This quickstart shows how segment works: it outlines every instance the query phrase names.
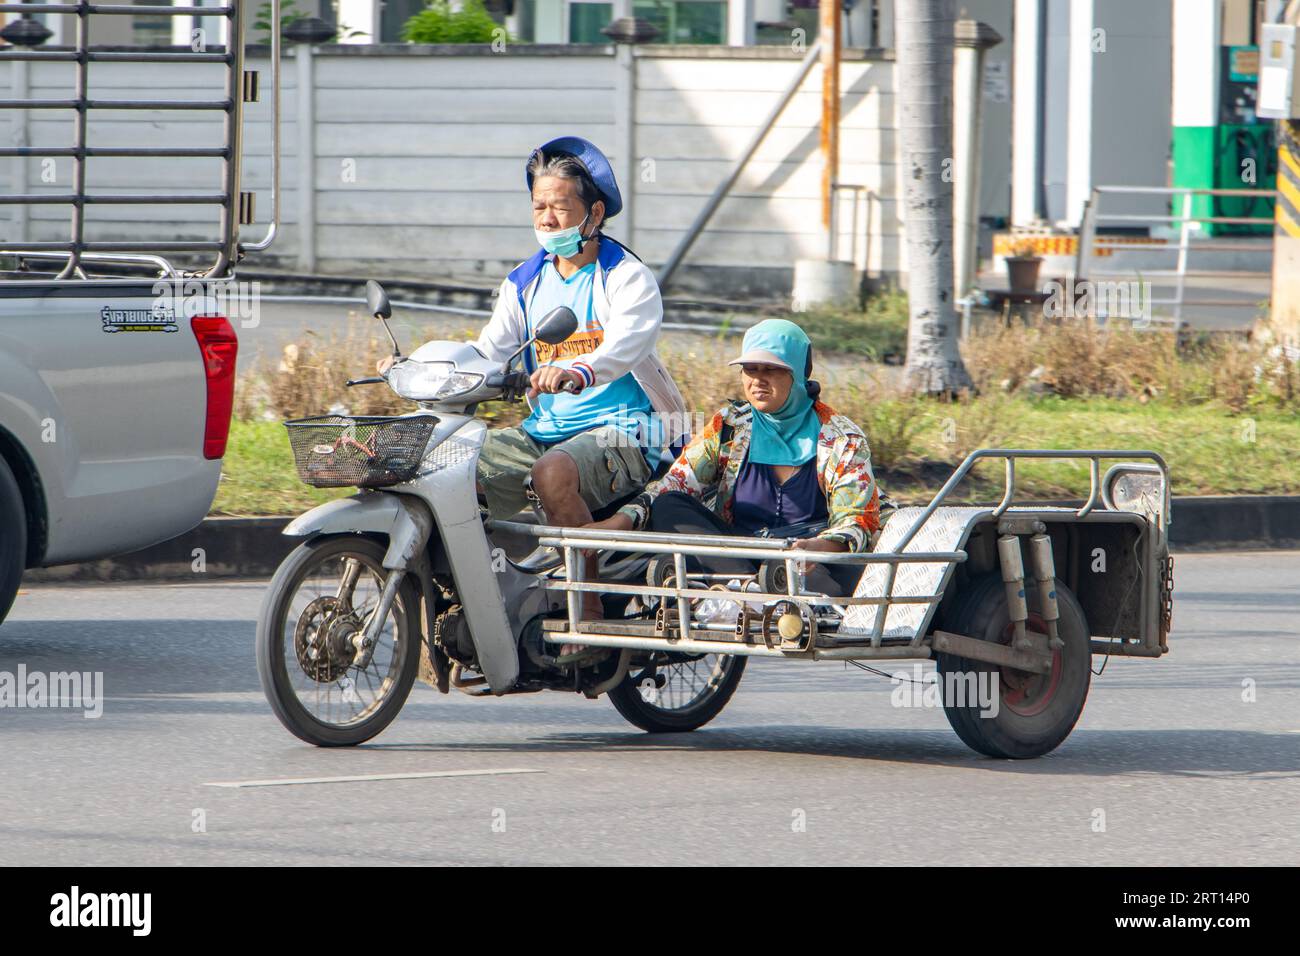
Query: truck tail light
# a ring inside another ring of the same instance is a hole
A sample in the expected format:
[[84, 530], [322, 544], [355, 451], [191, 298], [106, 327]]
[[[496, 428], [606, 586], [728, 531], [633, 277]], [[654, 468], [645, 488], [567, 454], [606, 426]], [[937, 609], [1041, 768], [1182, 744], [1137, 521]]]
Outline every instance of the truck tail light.
[[203, 450], [205, 459], [221, 459], [225, 453], [233, 405], [235, 382], [235, 371], [238, 343], [235, 331], [227, 319], [219, 316], [197, 316], [192, 318], [191, 325], [199, 346], [204, 365], [206, 388], [206, 407]]

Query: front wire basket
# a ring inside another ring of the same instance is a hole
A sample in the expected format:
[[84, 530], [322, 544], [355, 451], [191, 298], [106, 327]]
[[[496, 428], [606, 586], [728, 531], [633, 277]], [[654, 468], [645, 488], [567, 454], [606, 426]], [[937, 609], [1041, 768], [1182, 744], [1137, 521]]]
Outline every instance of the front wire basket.
[[431, 434], [439, 419], [430, 413], [406, 416], [318, 416], [285, 422], [300, 479], [306, 484], [320, 488], [355, 486], [360, 487], [381, 487], [410, 480], [417, 473]]

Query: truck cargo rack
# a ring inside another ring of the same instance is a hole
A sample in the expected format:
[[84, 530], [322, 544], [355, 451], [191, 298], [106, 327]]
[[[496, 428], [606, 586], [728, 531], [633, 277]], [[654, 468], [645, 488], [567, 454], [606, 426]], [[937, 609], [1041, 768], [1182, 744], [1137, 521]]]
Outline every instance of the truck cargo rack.
[[[224, 6], [103, 4], [81, 1], [60, 3], [0, 3], [0, 13], [61, 14], [75, 17], [75, 44], [71, 50], [0, 47], [0, 61], [76, 63], [74, 96], [67, 98], [30, 98], [0, 99], [0, 110], [69, 111], [74, 113], [72, 145], [53, 147], [24, 145], [0, 146], [0, 158], [69, 157], [73, 163], [71, 192], [0, 195], [0, 206], [71, 205], [69, 239], [0, 243], [0, 255], [64, 263], [52, 281], [87, 280], [85, 267], [91, 264], [149, 266], [158, 270], [159, 278], [178, 278], [183, 274], [161, 253], [216, 254], [210, 266], [191, 273], [206, 279], [230, 279], [243, 252], [268, 248], [276, 233], [280, 217], [280, 0], [272, 0], [271, 60], [273, 93], [271, 219], [266, 235], [256, 243], [240, 243], [239, 228], [254, 221], [253, 195], [241, 192], [243, 103], [257, 101], [256, 75], [244, 71], [245, 31], [249, 0], [236, 0]], [[98, 99], [90, 94], [89, 63], [219, 63], [225, 66], [223, 96], [213, 99]], [[221, 112], [223, 119], [222, 145], [207, 147], [140, 146], [124, 147], [94, 146], [87, 139], [87, 119], [92, 112], [106, 110], [152, 110]], [[198, 240], [98, 240], [86, 238], [85, 206], [106, 205], [211, 205], [220, 207], [216, 237]], [[221, 174], [213, 191], [189, 193], [143, 191], [132, 193], [87, 192], [86, 160], [98, 157], [129, 158], [220, 158]], [[209, 50], [142, 49], [101, 49], [90, 46], [90, 24], [96, 16], [218, 16], [227, 22], [227, 43]], [[31, 279], [0, 279], [0, 285], [30, 284]], [[121, 283], [138, 283], [139, 279], [116, 279]]]

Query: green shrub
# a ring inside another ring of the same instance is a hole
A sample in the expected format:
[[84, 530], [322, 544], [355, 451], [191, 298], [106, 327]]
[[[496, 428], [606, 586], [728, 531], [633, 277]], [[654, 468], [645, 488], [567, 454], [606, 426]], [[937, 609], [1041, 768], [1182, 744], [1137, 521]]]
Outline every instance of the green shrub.
[[499, 36], [510, 39], [501, 29], [486, 10], [481, 0], [466, 0], [460, 10], [452, 11], [448, 0], [432, 0], [426, 8], [409, 19], [403, 27], [402, 38], [408, 42], [426, 44], [455, 44], [490, 43]]

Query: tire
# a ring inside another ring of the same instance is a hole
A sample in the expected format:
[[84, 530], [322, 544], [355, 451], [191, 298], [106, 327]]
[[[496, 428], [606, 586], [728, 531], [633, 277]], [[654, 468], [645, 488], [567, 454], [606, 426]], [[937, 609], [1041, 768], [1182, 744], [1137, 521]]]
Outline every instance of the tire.
[[[1090, 632], [1083, 610], [1072, 593], [1059, 580], [1055, 583], [1059, 613], [1058, 632], [1065, 646], [1054, 652], [1051, 673], [1039, 675], [948, 654], [935, 655], [946, 716], [955, 732], [971, 748], [990, 757], [1017, 759], [1039, 757], [1055, 749], [1068, 737], [1082, 712], [1090, 686], [1091, 668]], [[996, 571], [977, 580], [959, 603], [951, 630], [979, 640], [1009, 643], [1011, 627], [1004, 584]], [[983, 716], [979, 702], [947, 700], [950, 676], [975, 672], [977, 688], [992, 675], [999, 698], [996, 717]], [[1035, 588], [1026, 588], [1030, 614], [1027, 627], [1031, 632], [1046, 633]]]
[[[380, 734], [397, 715], [411, 690], [419, 666], [419, 595], [409, 575], [399, 588], [370, 662], [380, 683], [376, 693], [369, 666], [364, 672], [347, 663], [347, 657], [333, 658], [327, 652], [323, 663], [308, 663], [299, 651], [300, 634], [312, 635], [305, 643], [322, 639], [322, 631], [332, 624], [340, 626], [335, 639], [342, 644], [357, 630], [328, 610], [310, 612], [313, 605], [329, 600], [328, 587], [300, 611], [293, 610], [305, 582], [313, 573], [350, 558], [360, 561], [362, 568], [356, 588], [377, 594], [382, 585], [384, 547], [372, 539], [350, 534], [314, 538], [295, 549], [283, 562], [273, 577], [258, 620], [256, 647], [258, 671], [264, 693], [278, 719], [292, 734], [309, 743], [324, 747], [357, 745]], [[327, 700], [332, 700], [335, 686], [340, 688], [341, 700], [346, 704], [349, 686], [359, 700], [363, 676], [373, 700], [348, 720], [326, 720], [313, 713], [295, 689], [295, 677], [302, 678], [304, 693], [313, 693], [318, 704], [320, 687], [327, 687]], [[386, 671], [376, 665], [386, 641], [392, 645]], [[286, 653], [286, 636], [290, 635], [295, 654]], [[291, 613], [299, 623], [286, 635]], [[328, 635], [323, 642], [334, 647]], [[342, 684], [343, 676], [354, 683]], [[314, 628], [303, 622], [318, 622]]]
[[[651, 733], [675, 733], [692, 731], [706, 724], [719, 714], [734, 694], [743, 675], [748, 657], [737, 655], [688, 655], [671, 653], [656, 655], [656, 659], [667, 658], [663, 662], [645, 666], [608, 692], [609, 699], [619, 713], [634, 726]], [[673, 677], [658, 681], [662, 670], [679, 671], [684, 675], [688, 668], [698, 677], [702, 665], [711, 667], [710, 682], [702, 693], [680, 706], [661, 706], [663, 688]], [[648, 701], [642, 689], [648, 681], [655, 681], [656, 693]]]
[[27, 553], [27, 514], [21, 491], [6, 461], [0, 457], [0, 623], [4, 620], [17, 594], [25, 568]]

